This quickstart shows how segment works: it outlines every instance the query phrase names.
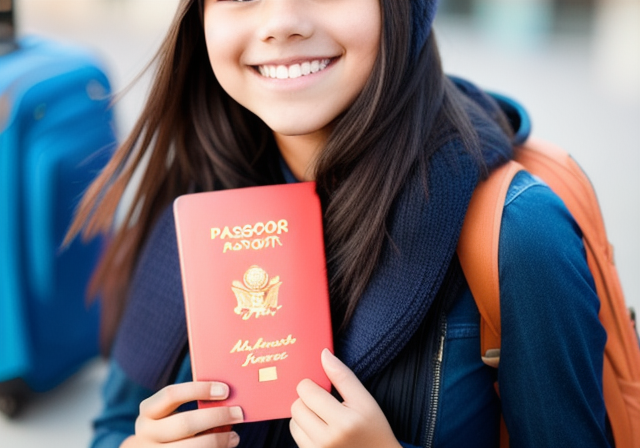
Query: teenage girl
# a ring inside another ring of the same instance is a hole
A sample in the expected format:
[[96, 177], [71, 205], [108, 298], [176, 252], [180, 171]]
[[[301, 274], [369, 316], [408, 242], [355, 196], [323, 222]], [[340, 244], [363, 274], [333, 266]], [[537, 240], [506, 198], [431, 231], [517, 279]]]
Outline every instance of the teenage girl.
[[[527, 138], [527, 119], [515, 103], [494, 100], [469, 83], [444, 76], [431, 26], [437, 0], [183, 0], [157, 58], [157, 72], [147, 103], [134, 130], [87, 193], [70, 234], [111, 232], [111, 243], [95, 275], [93, 288], [104, 300], [103, 337], [110, 354], [110, 371], [104, 387], [104, 409], [95, 422], [94, 447], [432, 447], [495, 447], [499, 445], [500, 418], [503, 414], [512, 447], [608, 446], [606, 416], [602, 393], [602, 369], [605, 334], [598, 319], [598, 301], [585, 259], [580, 232], [564, 205], [544, 184], [523, 172], [512, 183], [504, 210], [500, 251], [502, 298], [502, 354], [499, 372], [483, 364], [479, 354], [479, 314], [454, 253], [468, 202], [477, 182], [512, 156], [512, 147]], [[337, 393], [329, 394], [308, 379], [299, 384], [290, 420], [243, 424], [242, 408], [224, 406], [196, 411], [193, 400], [224, 400], [230, 391], [227, 384], [191, 381], [180, 273], [171, 203], [180, 194], [315, 179], [322, 204], [336, 356], [324, 351], [321, 362]], [[137, 169], [143, 169], [142, 180], [123, 224], [113, 229], [113, 218], [125, 188]]]

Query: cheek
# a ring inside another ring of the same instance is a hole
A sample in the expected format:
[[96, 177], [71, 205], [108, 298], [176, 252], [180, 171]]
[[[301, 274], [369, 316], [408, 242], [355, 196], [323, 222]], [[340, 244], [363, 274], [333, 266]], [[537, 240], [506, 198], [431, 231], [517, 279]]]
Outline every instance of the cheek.
[[236, 38], [239, 33], [230, 26], [231, 21], [226, 21], [216, 17], [207, 15], [205, 9], [205, 23], [204, 27], [207, 50], [209, 61], [216, 77], [223, 86], [226, 81], [235, 79], [234, 73], [236, 73], [240, 66], [239, 64], [241, 52], [240, 40]]
[[338, 32], [342, 37], [342, 41], [348, 55], [350, 55], [351, 63], [357, 65], [353, 69], [358, 72], [361, 78], [368, 78], [378, 56], [380, 44], [381, 24], [381, 18], [378, 11], [373, 10], [365, 12], [363, 17], [362, 10], [360, 16], [355, 13], [355, 17], [362, 17], [357, 21], [346, 21], [342, 24]]
[[[378, 55], [380, 46], [381, 34], [381, 25], [380, 21], [381, 19], [379, 15], [374, 15], [369, 22], [365, 21], [361, 22], [362, 27], [359, 31], [359, 42], [361, 42], [361, 51], [364, 57], [370, 64], [372, 67]], [[366, 38], [362, 37], [366, 36]]]
[[243, 93], [244, 74], [238, 69], [238, 65], [232, 62], [237, 59], [234, 53], [230, 52], [228, 47], [224, 48], [218, 47], [209, 50], [209, 61], [215, 77], [222, 88], [227, 94], [239, 102]]
[[351, 90], [357, 86], [357, 90], [360, 91], [369, 79], [373, 70], [379, 51], [379, 39], [377, 37], [366, 41], [357, 37], [352, 41], [351, 52], [351, 57], [347, 59], [349, 76], [352, 83]]
[[214, 72], [222, 69], [225, 65], [229, 63], [231, 55], [229, 51], [229, 46], [225, 47], [223, 44], [224, 40], [224, 36], [220, 29], [212, 26], [205, 31], [208, 56]]

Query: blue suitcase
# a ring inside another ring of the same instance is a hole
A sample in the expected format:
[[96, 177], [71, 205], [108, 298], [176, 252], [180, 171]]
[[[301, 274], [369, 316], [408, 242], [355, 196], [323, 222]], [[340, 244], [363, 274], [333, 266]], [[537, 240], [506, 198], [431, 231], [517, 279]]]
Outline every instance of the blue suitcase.
[[77, 204], [84, 190], [110, 157], [116, 141], [110, 104], [110, 84], [96, 59], [86, 51], [35, 37], [18, 40], [14, 50], [0, 56], [0, 410], [9, 416], [16, 412], [25, 391], [43, 392], [52, 389], [78, 370], [83, 364], [98, 354], [99, 306], [86, 301], [87, 283], [101, 250], [100, 239], [87, 244], [78, 240], [62, 251], [60, 246]]

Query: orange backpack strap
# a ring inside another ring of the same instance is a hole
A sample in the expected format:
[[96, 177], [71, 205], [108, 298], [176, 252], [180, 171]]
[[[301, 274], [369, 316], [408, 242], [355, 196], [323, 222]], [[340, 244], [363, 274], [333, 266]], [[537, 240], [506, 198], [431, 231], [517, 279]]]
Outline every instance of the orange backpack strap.
[[[480, 328], [481, 357], [484, 363], [495, 368], [499, 366], [501, 341], [500, 297], [498, 255], [501, 220], [507, 192], [514, 177], [523, 167], [515, 161], [511, 161], [493, 172], [488, 179], [481, 182], [476, 188], [470, 201], [458, 244], [457, 251], [462, 270], [481, 315]], [[500, 448], [509, 448], [509, 437], [504, 418], [501, 418], [500, 429]], [[496, 382], [496, 392], [498, 387]]]
[[464, 274], [481, 315], [480, 329], [481, 333], [481, 354], [484, 362], [493, 367], [498, 367], [500, 356], [500, 297], [498, 259], [498, 250], [502, 213], [507, 192], [513, 178], [523, 167], [516, 162], [512, 161], [499, 168], [477, 186], [470, 201], [458, 245], [457, 251]]

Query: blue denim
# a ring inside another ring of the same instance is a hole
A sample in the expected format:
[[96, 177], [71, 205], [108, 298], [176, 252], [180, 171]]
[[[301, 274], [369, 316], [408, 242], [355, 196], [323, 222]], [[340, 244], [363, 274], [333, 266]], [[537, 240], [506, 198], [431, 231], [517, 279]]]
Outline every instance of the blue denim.
[[[498, 447], [500, 415], [502, 409], [510, 436], [510, 447], [609, 447], [605, 422], [606, 415], [602, 393], [602, 367], [606, 334], [598, 318], [599, 304], [592, 277], [587, 266], [580, 231], [561, 200], [540, 181], [524, 172], [516, 176], [509, 190], [503, 213], [499, 255], [501, 294], [502, 345], [499, 372], [484, 365], [480, 357], [479, 311], [468, 289], [456, 299], [447, 317], [441, 392], [434, 442], [435, 447]], [[497, 378], [501, 397], [494, 392], [494, 382]]]
[[[606, 416], [602, 392], [602, 366], [606, 335], [598, 318], [599, 304], [592, 278], [587, 266], [580, 231], [561, 201], [543, 183], [526, 173], [519, 173], [509, 190], [503, 214], [499, 258], [501, 287], [502, 339], [501, 363], [499, 371], [484, 365], [480, 356], [479, 311], [468, 288], [453, 300], [446, 317], [446, 335], [442, 361], [442, 373], [433, 441], [434, 447], [497, 447], [501, 410], [509, 430], [511, 447], [609, 447], [605, 422]], [[112, 361], [108, 378], [104, 386], [105, 408], [94, 424], [95, 428], [94, 448], [116, 448], [133, 431], [140, 401], [153, 393], [133, 383], [116, 363]], [[182, 362], [176, 382], [190, 381], [191, 377], [189, 355]], [[500, 397], [495, 393], [494, 383], [498, 379]], [[414, 446], [400, 441], [405, 448]]]
[[499, 257], [501, 288], [502, 343], [501, 362], [498, 376], [503, 411], [513, 447], [525, 446], [602, 447], [609, 446], [606, 428], [606, 414], [602, 393], [602, 374], [606, 333], [598, 317], [600, 305], [593, 279], [588, 267], [580, 230], [561, 200], [539, 182], [529, 187], [522, 185], [512, 189], [504, 212]]

